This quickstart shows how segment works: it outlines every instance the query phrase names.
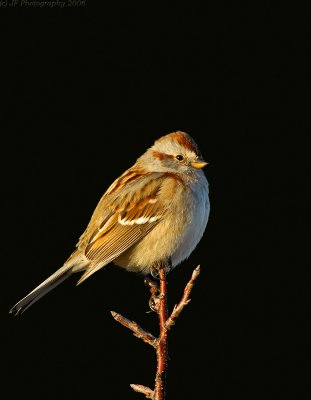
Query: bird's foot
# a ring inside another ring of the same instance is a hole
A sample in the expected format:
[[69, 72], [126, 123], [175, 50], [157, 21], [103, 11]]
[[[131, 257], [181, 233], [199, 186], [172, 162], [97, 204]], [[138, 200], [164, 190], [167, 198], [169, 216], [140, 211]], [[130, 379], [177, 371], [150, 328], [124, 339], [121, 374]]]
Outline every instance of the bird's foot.
[[157, 281], [153, 279], [152, 278], [150, 275], [146, 275], [148, 276], [145, 276], [144, 281], [145, 285], [151, 289], [149, 290], [153, 290], [153, 291], [158, 293], [160, 289], [159, 290], [159, 285]]
[[159, 274], [159, 270], [164, 269], [164, 270], [166, 274], [169, 273], [172, 268], [172, 265], [171, 260], [166, 261], [168, 262], [161, 262], [152, 266], [150, 273], [154, 279], [160, 280]]
[[157, 312], [158, 308], [159, 298], [159, 293], [160, 291], [158, 282], [155, 280], [150, 276], [146, 276], [144, 281], [145, 285], [149, 287], [151, 294], [150, 298], [148, 302], [150, 310], [154, 312]]

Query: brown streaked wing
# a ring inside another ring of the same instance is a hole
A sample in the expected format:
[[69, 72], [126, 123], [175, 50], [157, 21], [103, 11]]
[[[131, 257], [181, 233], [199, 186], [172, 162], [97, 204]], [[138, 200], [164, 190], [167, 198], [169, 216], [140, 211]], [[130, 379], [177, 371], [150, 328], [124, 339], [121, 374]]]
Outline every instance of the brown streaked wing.
[[91, 261], [90, 266], [82, 276], [77, 283], [78, 284], [82, 283], [86, 279], [94, 273], [112, 261], [136, 243], [152, 230], [157, 223], [157, 221], [147, 224], [126, 226], [116, 223], [107, 236], [99, 239], [94, 243], [98, 244], [87, 256]]
[[[163, 203], [159, 197], [159, 192], [166, 175], [156, 176], [157, 185], [153, 179], [151, 186], [148, 178], [146, 185], [140, 192], [146, 195], [138, 201], [134, 198], [137, 193], [133, 193], [133, 197], [132, 201], [128, 201], [125, 208], [119, 209], [117, 203], [115, 212], [93, 238], [86, 248], [85, 253], [86, 257], [91, 261], [90, 266], [82, 276], [78, 282], [78, 284], [86, 279], [95, 272], [112, 261], [148, 234], [157, 224], [166, 212], [168, 205]], [[151, 187], [152, 191], [148, 190], [147, 186]], [[126, 198], [128, 193], [124, 194]]]
[[138, 166], [134, 166], [126, 171], [111, 184], [98, 203], [93, 213], [87, 228], [80, 237], [76, 246], [80, 248], [84, 248], [90, 243], [94, 241], [98, 235], [100, 235], [109, 218], [117, 211], [115, 205], [120, 198], [123, 202], [127, 202], [126, 196], [122, 194], [125, 184], [131, 184], [135, 181], [141, 181], [143, 178], [148, 179], [148, 173], [144, 173]]

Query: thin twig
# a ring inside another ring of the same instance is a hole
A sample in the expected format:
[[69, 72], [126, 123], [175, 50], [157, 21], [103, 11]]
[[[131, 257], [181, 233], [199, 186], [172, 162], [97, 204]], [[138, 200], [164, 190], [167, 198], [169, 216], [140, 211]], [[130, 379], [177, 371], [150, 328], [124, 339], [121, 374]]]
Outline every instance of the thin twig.
[[159, 345], [157, 348], [157, 369], [155, 381], [154, 400], [165, 400], [166, 376], [167, 365], [168, 351], [168, 340], [167, 333], [166, 322], [168, 318], [167, 301], [167, 287], [165, 267], [159, 270], [160, 286], [160, 292], [158, 297], [159, 301], [159, 305], [157, 310], [159, 318], [159, 326], [160, 330], [159, 341]]
[[165, 326], [167, 330], [171, 329], [171, 328], [175, 323], [176, 320], [179, 316], [185, 306], [191, 301], [189, 298], [191, 292], [193, 288], [195, 281], [199, 275], [200, 273], [200, 266], [197, 266], [193, 272], [190, 280], [186, 286], [184, 290], [184, 292], [180, 302], [174, 306], [174, 308], [170, 316], [167, 320]]
[[139, 384], [130, 384], [131, 388], [135, 391], [143, 394], [147, 397], [145, 398], [153, 399], [154, 393], [150, 388]]
[[190, 301], [189, 297], [195, 282], [200, 273], [200, 265], [193, 272], [190, 280], [187, 284], [180, 302], [176, 304], [170, 316], [168, 318], [167, 301], [167, 291], [166, 268], [159, 268], [160, 288], [151, 280], [147, 280], [151, 293], [151, 299], [149, 302], [153, 311], [157, 312], [159, 320], [160, 333], [158, 339], [150, 333], [141, 328], [136, 322], [132, 321], [113, 311], [111, 313], [114, 319], [132, 331], [136, 336], [152, 346], [156, 349], [157, 357], [157, 369], [155, 381], [155, 387], [154, 391], [144, 385], [134, 384], [130, 385], [134, 391], [144, 394], [148, 398], [154, 400], [165, 400], [166, 377], [168, 354], [168, 332], [175, 323], [176, 320], [180, 315], [183, 309]]
[[157, 348], [157, 344], [158, 340], [150, 333], [146, 331], [142, 328], [135, 322], [128, 319], [124, 317], [120, 314], [115, 312], [116, 311], [111, 311], [112, 316], [115, 320], [131, 330], [135, 336], [141, 339], [155, 348]]

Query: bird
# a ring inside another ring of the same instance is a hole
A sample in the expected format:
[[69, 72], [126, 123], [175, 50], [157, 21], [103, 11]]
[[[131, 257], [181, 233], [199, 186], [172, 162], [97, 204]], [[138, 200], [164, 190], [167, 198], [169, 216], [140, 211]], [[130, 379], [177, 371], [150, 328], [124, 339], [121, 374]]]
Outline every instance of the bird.
[[206, 228], [210, 212], [209, 185], [202, 168], [208, 164], [204, 159], [194, 139], [187, 132], [175, 131], [161, 137], [127, 170], [110, 185], [99, 201], [84, 232], [80, 237], [73, 252], [59, 269], [13, 306], [10, 313], [16, 316], [21, 314], [42, 297], [74, 273], [82, 273], [77, 285], [111, 262], [127, 270], [146, 276], [164, 265], [169, 266], [171, 270], [188, 258], [200, 241]]

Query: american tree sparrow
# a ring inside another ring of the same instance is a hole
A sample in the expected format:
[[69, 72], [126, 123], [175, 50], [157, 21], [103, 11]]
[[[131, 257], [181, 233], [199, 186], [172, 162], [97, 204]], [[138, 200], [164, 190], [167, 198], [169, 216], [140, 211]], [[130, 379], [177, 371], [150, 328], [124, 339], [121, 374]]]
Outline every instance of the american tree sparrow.
[[77, 284], [79, 284], [112, 261], [117, 265], [131, 271], [148, 274], [160, 266], [169, 265], [173, 268], [187, 258], [192, 252], [200, 240], [206, 227], [210, 209], [207, 180], [201, 168], [208, 164], [203, 160], [197, 145], [189, 134], [178, 131], [161, 137], [138, 159], [134, 165], [113, 182], [100, 200], [85, 231], [80, 238], [75, 250], [61, 268], [48, 278], [14, 306], [9, 312], [15, 315], [21, 314], [35, 302], [75, 272], [84, 272]]

